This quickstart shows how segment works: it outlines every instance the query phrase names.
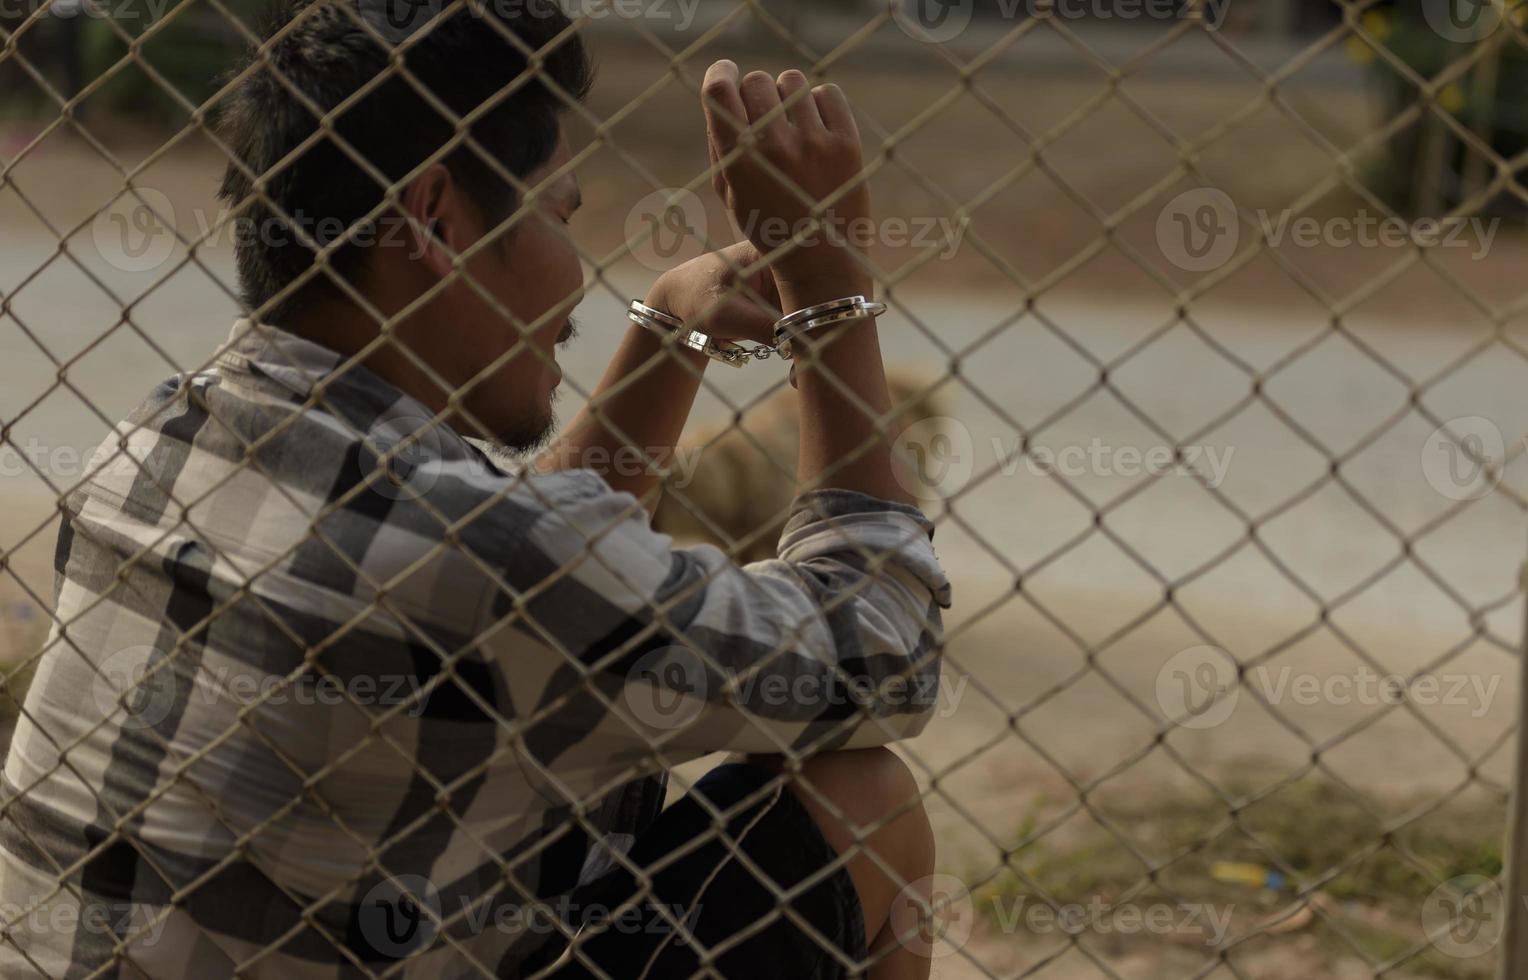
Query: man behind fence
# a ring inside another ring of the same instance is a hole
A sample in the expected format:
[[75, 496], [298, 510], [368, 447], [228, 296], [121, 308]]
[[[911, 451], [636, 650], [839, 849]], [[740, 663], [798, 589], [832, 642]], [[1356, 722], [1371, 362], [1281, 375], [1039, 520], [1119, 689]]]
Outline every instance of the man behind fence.
[[[222, 192], [248, 228], [235, 253], [248, 317], [205, 369], [166, 380], [96, 453], [90, 478], [69, 495], [57, 549], [57, 619], [6, 764], [0, 830], [3, 977], [728, 977], [927, 976], [929, 946], [905, 911], [931, 871], [933, 841], [914, 778], [885, 745], [923, 728], [937, 687], [939, 619], [950, 589], [930, 547], [931, 526], [900, 486], [875, 422], [890, 410], [873, 318], [864, 311], [793, 337], [801, 426], [798, 497], [774, 559], [739, 567], [713, 546], [679, 549], [647, 525], [658, 487], [652, 468], [595, 466], [631, 445], [660, 460], [679, 437], [708, 358], [631, 324], [586, 408], [549, 447], [558, 345], [570, 340], [583, 271], [565, 225], [580, 201], [561, 122], [591, 84], [583, 43], [549, 3], [426, 12], [406, 28], [362, 2], [306, 4], [286, 13], [222, 97], [219, 138], [232, 155]], [[744, 229], [796, 224], [825, 198], [846, 221], [868, 216], [857, 130], [844, 94], [791, 70], [776, 78], [721, 61], [705, 74], [703, 100], [716, 186]], [[746, 241], [662, 275], [645, 301], [659, 311], [733, 339], [770, 341], [777, 316], [873, 291], [861, 260], [828, 236], [760, 259], [762, 241]], [[716, 768], [664, 809], [667, 770], [716, 750], [743, 754]], [[470, 438], [540, 456], [527, 472], [513, 474]]]

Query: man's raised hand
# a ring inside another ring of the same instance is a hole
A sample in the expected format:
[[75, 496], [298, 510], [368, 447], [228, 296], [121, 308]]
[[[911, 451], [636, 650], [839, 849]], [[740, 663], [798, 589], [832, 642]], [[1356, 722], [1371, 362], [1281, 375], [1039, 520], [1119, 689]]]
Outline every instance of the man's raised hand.
[[870, 294], [873, 281], [849, 244], [869, 220], [869, 195], [863, 179], [860, 136], [848, 101], [837, 85], [810, 86], [804, 73], [790, 69], [776, 78], [758, 70], [740, 78], [737, 64], [723, 59], [707, 69], [702, 92], [711, 161], [718, 167], [712, 181], [747, 237], [769, 261], [786, 303], [796, 296]]

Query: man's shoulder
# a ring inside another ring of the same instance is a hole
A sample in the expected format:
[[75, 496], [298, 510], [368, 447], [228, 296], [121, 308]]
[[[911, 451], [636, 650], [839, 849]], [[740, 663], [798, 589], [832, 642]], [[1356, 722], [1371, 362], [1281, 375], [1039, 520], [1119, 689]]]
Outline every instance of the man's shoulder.
[[518, 583], [557, 568], [632, 501], [591, 470], [525, 471], [418, 412], [382, 411], [370, 420], [310, 401], [208, 372], [177, 375], [160, 383], [97, 450], [94, 469], [71, 502], [73, 522], [103, 542], [163, 542], [167, 555], [180, 545], [197, 544], [213, 557], [213, 578], [230, 582], [254, 574], [265, 599], [277, 594], [290, 605], [374, 600], [381, 591], [419, 623], [445, 615], [457, 625], [471, 620], [498, 577]]

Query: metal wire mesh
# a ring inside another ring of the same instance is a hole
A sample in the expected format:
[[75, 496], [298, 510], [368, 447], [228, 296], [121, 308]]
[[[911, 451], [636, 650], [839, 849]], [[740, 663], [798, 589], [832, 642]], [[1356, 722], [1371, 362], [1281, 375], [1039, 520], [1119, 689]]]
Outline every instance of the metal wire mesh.
[[[721, 247], [698, 197], [720, 163], [657, 174], [632, 126], [663, 127], [661, 99], [676, 92], [698, 104], [696, 61], [719, 44], [742, 44], [832, 81], [860, 70], [859, 55], [896, 62], [912, 50], [926, 63], [918, 69], [917, 102], [886, 125], [861, 106], [867, 149], [863, 182], [891, 182], [923, 205], [930, 244], [889, 269], [866, 259], [891, 310], [887, 323], [922, 346], [917, 375], [879, 423], [914, 467], [914, 487], [944, 538], [958, 604], [941, 638], [946, 674], [940, 712], [929, 734], [898, 747], [917, 778], [943, 844], [939, 871], [894, 898], [908, 912], [900, 938], [932, 957], [936, 976], [1485, 976], [1500, 925], [1500, 835], [1490, 856], [1472, 863], [1418, 833], [1501, 810], [1510, 791], [1502, 766], [1516, 720], [1492, 710], [1494, 695], [1470, 706], [1501, 727], [1475, 726], [1464, 738], [1445, 715], [1438, 677], [1515, 682], [1520, 583], [1500, 569], [1516, 569], [1527, 500], [1521, 398], [1475, 413], [1436, 395], [1486, 362], [1519, 368], [1525, 363], [1524, 298], [1448, 259], [1446, 234], [1528, 202], [1516, 155], [1455, 100], [1493, 85], [1506, 56], [1525, 43], [1516, 10], [1482, 7], [1486, 26], [1423, 18], [1452, 46], [1442, 64], [1426, 65], [1399, 49], [1377, 3], [1331, 3], [1330, 25], [1283, 46], [1277, 58], [1223, 27], [1235, 12], [1199, 1], [1145, 15], [1155, 30], [1126, 52], [1090, 29], [1103, 8], [1072, 16], [1056, 5], [989, 11], [971, 2], [835, 5], [831, 10], [761, 1], [642, 5], [622, 13], [603, 2], [575, 8], [575, 28], [620, 35], [625, 56], [668, 69], [606, 110], [565, 97], [568, 118], [588, 136], [564, 173], [603, 159], [648, 194], [607, 254], [580, 251], [599, 299], [623, 303], [632, 260], [653, 269], [682, 259], [689, 244]], [[117, 424], [78, 369], [105, 344], [126, 335], [178, 373], [212, 364], [186, 364], [139, 307], [190, 269], [238, 302], [224, 271], [203, 259], [233, 217], [191, 230], [152, 178], [155, 168], [195, 141], [240, 167], [204, 108], [240, 81], [228, 78], [205, 100], [191, 97], [146, 53], [156, 37], [189, 20], [261, 51], [262, 38], [223, 0], [189, 0], [141, 16], [125, 5], [96, 18], [124, 52], [91, 77], [64, 84], [36, 64], [26, 42], [59, 21], [60, 0], [5, 13], [1, 61], [48, 103], [46, 123], [6, 153], [0, 186], [57, 245], [6, 279], [0, 313], [47, 369], [7, 401], [0, 442], [60, 502], [92, 476], [39, 460], [17, 436], [52, 397], [109, 428]], [[292, 695], [317, 674], [337, 682], [336, 710], [352, 707], [370, 734], [439, 798], [449, 797], [490, 768], [489, 760], [442, 780], [384, 725], [439, 691], [467, 698], [514, 742], [531, 726], [591, 696], [612, 712], [627, 711], [570, 658], [585, 682], [535, 715], [507, 720], [453, 671], [465, 654], [414, 622], [389, 593], [437, 553], [377, 581], [359, 560], [348, 571], [367, 583], [376, 602], [318, 643], [285, 622], [251, 586], [288, 555], [242, 567], [244, 587], [124, 679], [101, 675], [108, 698], [101, 723], [153, 709], [157, 678], [209, 623], [242, 601], [259, 604], [270, 627], [307, 652], [303, 669], [265, 679], [244, 712]], [[786, 382], [777, 374], [742, 396], [708, 372], [702, 383], [720, 422], [690, 439], [698, 462], [677, 481], [673, 461], [633, 442], [632, 466], [668, 468], [668, 492], [659, 519], [749, 559], [772, 554], [785, 513], [765, 489], [790, 480], [794, 463], [773, 408]], [[321, 933], [342, 960], [351, 954], [316, 913], [347, 890], [378, 875], [429, 940], [492, 976], [460, 927], [494, 905], [503, 884], [456, 909], [442, 908], [438, 883], [398, 876], [386, 862], [415, 827], [379, 839], [349, 825], [315, 788], [350, 758], [307, 772], [285, 747], [244, 725], [305, 787], [253, 826], [226, 818], [218, 798], [179, 778], [219, 745], [219, 737], [193, 751], [161, 741], [171, 774], [134, 812], [114, 813], [106, 839], [90, 841], [87, 859], [130, 839], [129, 827], [176, 786], [195, 792], [235, 854], [257, 848], [299, 806], [316, 806], [367, 859], [340, 885], [316, 895], [281, 886], [301, 925]], [[1318, 161], [1277, 204], [1292, 220], [1323, 210], [1336, 192], [1397, 234], [1398, 248], [1336, 283], [1280, 245], [1283, 227], [1218, 179], [1207, 160], [1265, 113], [1305, 141]], [[381, 710], [327, 673], [320, 659], [366, 618], [383, 613], [441, 666], [410, 696]], [[1290, 89], [1344, 45], [1389, 71], [1405, 96], [1361, 134], [1339, 133]], [[1257, 95], [1184, 137], [1133, 86], [1165, 62], [1181, 63], [1186, 41]], [[387, 317], [327, 262], [364, 225], [387, 219], [407, 182], [392, 179], [348, 145], [334, 127], [335, 112], [307, 106], [320, 121], [313, 140], [329, 140], [387, 191], [345, 237], [308, 241], [320, 260], [286, 292], [324, 276], [383, 325], [353, 363], [393, 350], [444, 390], [455, 387], [390, 332]], [[1226, 332], [1218, 297], [1252, 269], [1290, 286], [1321, 326], [1255, 356]], [[1398, 354], [1395, 340], [1354, 322], [1424, 273], [1480, 327], [1471, 340]], [[44, 146], [66, 132], [114, 173], [118, 193], [81, 218], [60, 221], [57, 201], [26, 190], [18, 175]], [[125, 72], [140, 73], [183, 125], [129, 162], [80, 110]], [[1126, 179], [1102, 193], [1057, 161], [1090, 124], [1126, 118], [1172, 161], [1143, 179]], [[1090, 69], [1091, 92], [1038, 125], [1020, 120], [1008, 89], [1013, 63], [1043, 39]], [[64, 268], [111, 299], [116, 321], [71, 354], [17, 301]], [[1375, 192], [1366, 164], [1411, 130], [1451, 144], [1462, 163], [1447, 181], [1436, 165], [1416, 182], [1441, 224], [1429, 236], [1410, 215], [1413, 203]], [[1404, 654], [1345, 618], [1404, 574], [1447, 614], [1446, 643], [1432, 632]], [[1080, 279], [1107, 290], [1130, 270], [1164, 314], [1123, 339], [1109, 338], [1049, 299]], [[994, 283], [991, 324], [946, 330], [920, 293], [948, 248], [978, 265]], [[1052, 232], [1078, 246], [1060, 247], [1046, 268], [1017, 253], [1003, 226], [981, 223], [1037, 182], [1070, 208]], [[1134, 374], [1193, 343], [1198, 372], [1230, 371], [1238, 391], [1217, 405], [1164, 405]], [[1318, 575], [1278, 529], [1318, 501], [1317, 535], [1325, 525], [1362, 522], [1358, 535], [1383, 551]], [[1398, 388], [1373, 419], [1355, 408], [1345, 430], [1330, 428], [1343, 403], [1285, 386], [1284, 379], [1329, 358], [1335, 387], [1358, 368]], [[978, 116], [994, 144], [1023, 151], [993, 160], [981, 144], [954, 151], [982, 162], [968, 173], [924, 171], [918, 139], [961, 114]], [[103, 215], [127, 214], [174, 234], [107, 264], [149, 278], [125, 293], [88, 244]], [[1297, 486], [1262, 495], [1225, 486], [1230, 456], [1206, 454], [1217, 436], [1277, 469], [1295, 452], [1311, 455]], [[1376, 447], [1407, 441], [1412, 472], [1435, 493], [1424, 513], [1377, 489], [1370, 465]], [[456, 136], [415, 172], [462, 147], [525, 195], [536, 192], [470, 136], [473, 119], [457, 116], [395, 58], [389, 74], [402, 79], [455, 126]], [[1020, 335], [1053, 343], [1056, 396], [1039, 408], [1015, 395], [1024, 374], [1001, 345]], [[1206, 749], [1257, 709], [1256, 743], [1283, 739], [1284, 758], [1249, 781], [1226, 777], [1242, 757]], [[5, 544], [0, 570], [30, 609], [54, 606], [35, 569], [13, 559], [57, 528], [52, 513]], [[1282, 611], [1258, 628], [1207, 613], [1194, 591], [1208, 582], [1229, 590], [1269, 588], [1267, 605]], [[1378, 790], [1355, 776], [1376, 758], [1372, 748], [1354, 764], [1345, 750], [1377, 738], [1438, 777]], [[742, 453], [760, 509], [730, 520], [709, 502], [703, 476]], [[1290, 690], [1268, 681], [1292, 657], [1316, 683], [1314, 703], [1365, 708], [1317, 722], [1290, 709]], [[71, 645], [68, 621], [13, 660], [6, 691], [20, 713], [26, 682], [49, 653]], [[69, 888], [73, 868], [57, 867], [56, 891], [5, 913], [6, 943], [23, 949], [37, 912]], [[570, 570], [526, 590], [474, 556], [473, 572], [512, 600], [509, 624]], [[792, 901], [810, 884], [781, 888], [755, 933], [783, 917], [844, 958]], [[501, 855], [490, 842], [472, 839], [473, 859], [494, 862], [507, 882], [561, 839]], [[1109, 566], [1094, 592], [1054, 592], [1048, 577], [1074, 560]], [[132, 946], [172, 923], [172, 909], [112, 926], [128, 971]], [[588, 810], [611, 786], [568, 794], [567, 829], [599, 834]], [[1288, 854], [1291, 837], [1269, 813], [1303, 825], [1294, 837], [1331, 835], [1343, 853]], [[237, 976], [265, 975], [289, 936], [238, 956]], [[416, 494], [437, 524], [440, 551], [467, 531], [475, 516], [442, 513]], [[507, 321], [524, 324], [465, 270], [470, 248], [437, 289], [465, 281]], [[689, 685], [725, 674], [701, 643], [686, 643]], [[405, 944], [395, 964], [346, 962], [356, 975], [404, 975], [420, 945]], [[1140, 507], [1161, 507], [1166, 538], [1197, 540], [1180, 549], [1140, 532]], [[428, 448], [441, 418], [419, 420], [393, 458]], [[1406, 929], [1376, 926], [1359, 904], [1408, 909]], [[1151, 497], [1164, 484], [1189, 482], [1194, 495], [1189, 512]], [[314, 539], [328, 516], [376, 488], [364, 481], [312, 517]], [[752, 932], [701, 950], [702, 975], [724, 976], [714, 965]], [[684, 911], [661, 908], [661, 929], [697, 945]], [[174, 883], [171, 906], [217, 877], [218, 865]], [[413, 41], [338, 4], [358, 25], [406, 50]], [[1371, 701], [1330, 687], [1332, 677], [1377, 679]], [[518, 895], [552, 930], [574, 931], [537, 896]], [[1031, 678], [1022, 675], [1031, 643], [1059, 650]], [[174, 503], [186, 522], [226, 481]], [[457, 407], [520, 348], [483, 368], [452, 404]], [[664, 740], [628, 776], [668, 767]], [[1239, 447], [1233, 432], [1253, 415], [1264, 427]], [[1014, 531], [1023, 522], [1055, 523], [1049, 538]], [[898, 879], [886, 855], [851, 849]], [[1124, 736], [1098, 743], [1087, 729], [1119, 727]], [[746, 861], [717, 813], [714, 833]], [[990, 432], [1006, 440], [988, 459], [979, 444]], [[206, 676], [215, 696], [229, 696], [229, 677]], [[1165, 617], [1176, 623], [1176, 644], [1156, 633]], [[1008, 759], [1028, 759], [1019, 776], [1003, 776]], [[554, 766], [530, 778], [560, 788]], [[890, 811], [865, 828], [866, 836], [901, 815]], [[242, 446], [255, 470], [263, 440]], [[54, 744], [62, 768], [75, 743]], [[798, 764], [810, 753], [776, 742]]]

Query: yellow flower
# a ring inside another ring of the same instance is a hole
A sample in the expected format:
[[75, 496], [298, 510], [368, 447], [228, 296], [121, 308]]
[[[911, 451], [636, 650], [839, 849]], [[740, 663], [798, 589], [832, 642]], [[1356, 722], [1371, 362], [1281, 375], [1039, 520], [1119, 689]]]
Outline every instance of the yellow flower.
[[1389, 19], [1383, 12], [1372, 10], [1365, 13], [1361, 19], [1361, 25], [1368, 34], [1377, 40], [1385, 40], [1391, 35], [1391, 27]]
[[1347, 38], [1344, 45], [1345, 52], [1349, 59], [1358, 65], [1369, 65], [1374, 61], [1376, 56], [1368, 41], [1355, 35]]

